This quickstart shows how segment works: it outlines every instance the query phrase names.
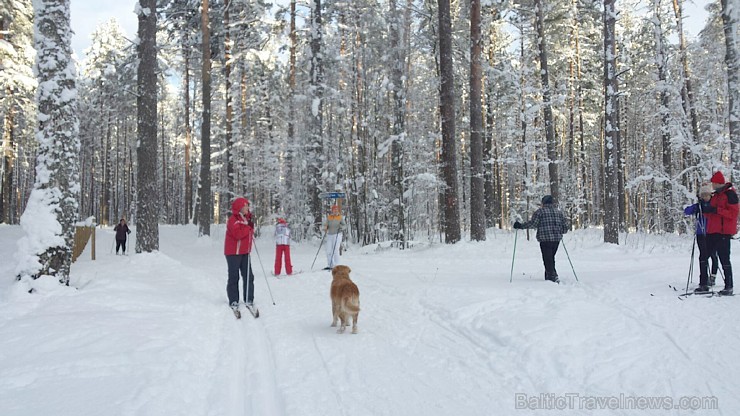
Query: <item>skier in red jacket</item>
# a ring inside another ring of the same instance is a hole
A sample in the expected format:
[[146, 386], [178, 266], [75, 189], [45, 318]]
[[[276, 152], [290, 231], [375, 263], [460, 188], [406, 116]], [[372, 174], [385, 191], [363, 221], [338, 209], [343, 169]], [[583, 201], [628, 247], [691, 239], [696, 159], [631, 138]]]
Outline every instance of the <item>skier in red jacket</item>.
[[250, 262], [250, 254], [253, 242], [254, 225], [249, 207], [249, 201], [245, 198], [237, 198], [232, 204], [232, 213], [227, 222], [225, 237], [224, 253], [227, 261], [228, 273], [227, 293], [229, 304], [239, 318], [238, 308], [239, 302], [239, 275], [241, 274], [243, 280], [244, 300], [249, 308], [253, 308], [254, 288], [254, 276]]
[[700, 279], [699, 286], [694, 292], [699, 293], [709, 293], [707, 270], [709, 255], [716, 252], [721, 262], [724, 273], [725, 284], [724, 289], [719, 292], [720, 295], [733, 295], [733, 277], [730, 259], [730, 244], [732, 236], [737, 233], [737, 222], [739, 209], [738, 196], [732, 184], [726, 181], [722, 173], [718, 170], [710, 179], [715, 192], [710, 201], [710, 206], [705, 208], [703, 212], [707, 219], [707, 248], [706, 253], [700, 255]]

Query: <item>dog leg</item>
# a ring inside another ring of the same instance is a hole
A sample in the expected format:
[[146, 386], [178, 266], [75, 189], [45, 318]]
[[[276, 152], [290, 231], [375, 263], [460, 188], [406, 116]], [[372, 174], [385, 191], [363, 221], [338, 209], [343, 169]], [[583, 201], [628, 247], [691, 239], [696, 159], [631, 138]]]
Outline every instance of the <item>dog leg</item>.
[[333, 299], [332, 302], [332, 310], [333, 318], [332, 322], [331, 327], [335, 327], [337, 326], [338, 316], [338, 309], [336, 304]]
[[340, 313], [339, 317], [340, 321], [340, 327], [337, 331], [337, 333], [341, 334], [344, 333], [345, 330], [347, 326], [348, 320], [346, 316], [346, 315]]
[[352, 334], [357, 334], [358, 330], [357, 328], [358, 314], [354, 314], [352, 317]]

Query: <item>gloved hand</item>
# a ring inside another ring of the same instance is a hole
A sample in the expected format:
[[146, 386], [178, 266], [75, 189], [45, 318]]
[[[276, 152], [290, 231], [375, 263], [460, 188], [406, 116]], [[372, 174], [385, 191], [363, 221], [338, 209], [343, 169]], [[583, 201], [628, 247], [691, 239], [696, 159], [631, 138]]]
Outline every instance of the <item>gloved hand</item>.
[[247, 212], [246, 217], [246, 224], [252, 227], [254, 227], [254, 224], [252, 214], [251, 212]]
[[513, 224], [513, 228], [516, 229], [523, 229], [522, 224], [518, 221], [517, 221]]
[[714, 207], [710, 205], [708, 206], [702, 207], [702, 212], [705, 213], [716, 213], [717, 211], [718, 210]]

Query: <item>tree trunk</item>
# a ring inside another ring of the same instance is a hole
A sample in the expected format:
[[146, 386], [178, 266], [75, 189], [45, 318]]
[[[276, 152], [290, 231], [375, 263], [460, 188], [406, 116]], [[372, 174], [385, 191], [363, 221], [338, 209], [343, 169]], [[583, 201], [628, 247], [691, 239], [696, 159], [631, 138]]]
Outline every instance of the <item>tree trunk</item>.
[[209, 0], [202, 0], [201, 22], [202, 38], [202, 111], [201, 138], [201, 164], [200, 169], [199, 208], [198, 212], [199, 218], [199, 236], [210, 236], [210, 226], [212, 221], [213, 203], [211, 192], [211, 179], [210, 164], [211, 154], [210, 148], [211, 142], [210, 134], [211, 124], [211, 58], [209, 12]]
[[670, 98], [668, 93], [667, 66], [664, 44], [664, 38], [660, 13], [660, 0], [654, 0], [653, 6], [654, 12], [654, 24], [656, 25], [654, 30], [655, 40], [657, 73], [658, 79], [657, 87], [659, 91], [661, 105], [659, 111], [661, 118], [661, 125], [660, 132], [661, 136], [663, 172], [665, 176], [662, 186], [663, 200], [662, 206], [666, 213], [662, 216], [664, 220], [663, 225], [666, 232], [672, 233], [674, 230], [674, 215], [671, 215], [673, 205], [672, 200], [672, 179], [673, 175], [672, 170], [670, 123]]
[[[39, 142], [35, 185], [20, 222], [27, 234], [18, 246], [30, 256], [34, 256], [38, 262], [26, 262], [19, 271], [19, 277], [29, 276], [34, 279], [46, 275], [56, 276], [60, 282], [68, 285], [75, 225], [78, 219], [79, 197], [79, 159], [80, 143], [78, 135], [79, 122], [77, 112], [76, 80], [71, 59], [69, 5], [69, 0], [40, 0], [36, 5], [34, 18], [35, 32], [36, 68], [38, 83], [37, 103], [39, 116], [36, 136]], [[41, 230], [36, 224], [49, 224], [57, 223], [60, 227], [48, 226]]]
[[232, 47], [229, 8], [232, 6], [230, 2], [225, 5], [224, 18], [224, 28], [225, 32], [224, 43], [225, 64], [224, 68], [225, 86], [225, 104], [226, 108], [225, 131], [226, 146], [225, 155], [227, 182], [227, 201], [230, 202], [236, 195], [236, 191], [234, 181], [234, 166], [233, 147], [234, 143], [233, 136], [233, 118], [232, 85], [231, 77], [232, 67], [232, 54], [231, 49]]
[[394, 190], [394, 198], [399, 200], [394, 206], [396, 225], [393, 238], [398, 241], [401, 249], [406, 248], [405, 221], [405, 200], [403, 143], [406, 135], [406, 117], [405, 113], [406, 107], [405, 89], [403, 81], [404, 77], [405, 59], [400, 33], [401, 27], [401, 16], [398, 12], [395, 0], [389, 0], [391, 22], [390, 33], [391, 49], [394, 55], [392, 62], [392, 79], [393, 85], [391, 93], [394, 105], [394, 116], [392, 129], [393, 141], [391, 147], [391, 184]]
[[559, 199], [559, 178], [557, 160], [557, 144], [554, 132], [554, 125], [552, 111], [551, 94], [549, 86], [549, 73], [547, 53], [547, 47], [545, 42], [544, 27], [544, 6], [542, 0], [535, 0], [536, 24], [540, 63], [540, 71], [544, 109], [544, 115], [546, 142], [550, 189], [550, 193], [557, 202]]
[[483, 76], [482, 63], [481, 14], [481, 5], [480, 0], [471, 0], [470, 27], [471, 56], [470, 61], [470, 171], [471, 178], [470, 183], [470, 203], [471, 239], [475, 241], [486, 241], [485, 197], [484, 188], [485, 183], [483, 161], [483, 138], [484, 132], [482, 102], [482, 80]]
[[160, 197], [157, 185], [157, 63], [156, 37], [157, 25], [156, 0], [140, 0], [141, 10], [139, 16], [138, 36], [140, 41], [138, 47], [139, 60], [137, 90], [137, 122], [138, 136], [137, 159], [138, 163], [137, 176], [136, 253], [157, 251], [159, 247], [158, 223], [160, 210]]
[[288, 80], [289, 88], [288, 106], [286, 166], [286, 192], [285, 196], [289, 203], [289, 207], [283, 202], [282, 209], [295, 209], [295, 200], [293, 178], [294, 171], [293, 170], [294, 153], [296, 148], [295, 137], [295, 125], [294, 121], [295, 117], [296, 73], [297, 34], [296, 29], [296, 0], [290, 0], [290, 28], [289, 37], [290, 41], [289, 54], [289, 76]]
[[442, 152], [441, 159], [444, 184], [445, 182], [443, 211], [444, 217], [443, 229], [445, 233], [445, 242], [449, 244], [458, 242], [461, 238], [460, 229], [458, 192], [457, 187], [456, 141], [455, 132], [455, 104], [454, 79], [451, 20], [449, 0], [439, 0], [438, 5], [439, 36], [440, 74], [441, 81], [440, 92], [440, 107], [442, 142]]
[[[687, 49], [685, 37], [683, 29], [683, 13], [682, 4], [683, 0], [673, 0], [672, 2], [676, 19], [679, 42], [679, 50], [682, 69], [683, 84], [682, 91], [682, 102], [684, 110], [689, 117], [692, 136], [692, 144], [696, 144], [700, 141], [698, 126], [698, 118], [695, 106], [695, 101], [689, 67]], [[693, 165], [697, 161], [692, 161]]]
[[736, 180], [734, 177], [740, 170], [740, 64], [738, 56], [738, 43], [736, 37], [737, 29], [737, 22], [734, 16], [740, 13], [737, 9], [737, 3], [730, 0], [721, 0], [722, 10], [722, 19], [725, 38], [725, 63], [727, 70], [729, 122], [729, 139], [731, 143], [731, 158], [733, 165], [732, 181]]
[[616, 49], [616, 35], [615, 30], [617, 13], [615, 6], [616, 0], [604, 0], [604, 46], [605, 56], [604, 79], [605, 109], [605, 132], [604, 136], [605, 144], [605, 160], [603, 165], [605, 178], [604, 197], [603, 201], [604, 207], [604, 242], [618, 244], [619, 230], [619, 203], [618, 184], [619, 162], [617, 157], [620, 138], [618, 114], [619, 105], [618, 98], [619, 94], [616, 67], [617, 62]]
[[190, 82], [189, 59], [190, 55], [188, 43], [188, 38], [186, 35], [183, 48], [184, 60], [184, 86], [183, 90], [184, 96], [184, 123], [185, 132], [184, 167], [185, 171], [184, 182], [185, 195], [184, 202], [185, 207], [184, 216], [184, 223], [191, 223], [193, 202], [192, 188], [191, 159], [192, 133], [190, 118]]
[[322, 220], [321, 203], [319, 195], [322, 188], [321, 165], [320, 158], [323, 152], [322, 134], [323, 124], [322, 108], [323, 104], [323, 73], [321, 52], [322, 32], [321, 0], [314, 0], [314, 7], [312, 11], [311, 36], [310, 43], [311, 55], [310, 78], [310, 87], [311, 91], [310, 98], [310, 140], [307, 151], [308, 157], [308, 187], [307, 191], [310, 209], [314, 219], [313, 227], [315, 232], [318, 232], [318, 228]]

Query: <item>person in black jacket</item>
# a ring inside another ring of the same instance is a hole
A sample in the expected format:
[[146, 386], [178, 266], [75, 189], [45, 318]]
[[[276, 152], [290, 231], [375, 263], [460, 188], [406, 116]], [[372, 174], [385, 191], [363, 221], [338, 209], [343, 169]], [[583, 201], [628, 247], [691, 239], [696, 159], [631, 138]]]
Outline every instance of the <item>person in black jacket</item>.
[[545, 269], [545, 280], [552, 281], [559, 284], [559, 280], [555, 265], [555, 255], [558, 249], [564, 233], [567, 232], [570, 226], [563, 213], [556, 206], [554, 199], [551, 195], [547, 195], [542, 198], [542, 207], [535, 211], [530, 220], [524, 223], [517, 221], [513, 224], [513, 228], [517, 229], [536, 228], [537, 232], [536, 237], [539, 242]]
[[127, 235], [131, 233], [131, 232], [126, 223], [126, 220], [122, 217], [120, 221], [114, 228], [115, 233], [116, 231], [116, 255], [118, 255], [119, 249], [122, 249], [122, 255], [123, 253], [125, 256]]

